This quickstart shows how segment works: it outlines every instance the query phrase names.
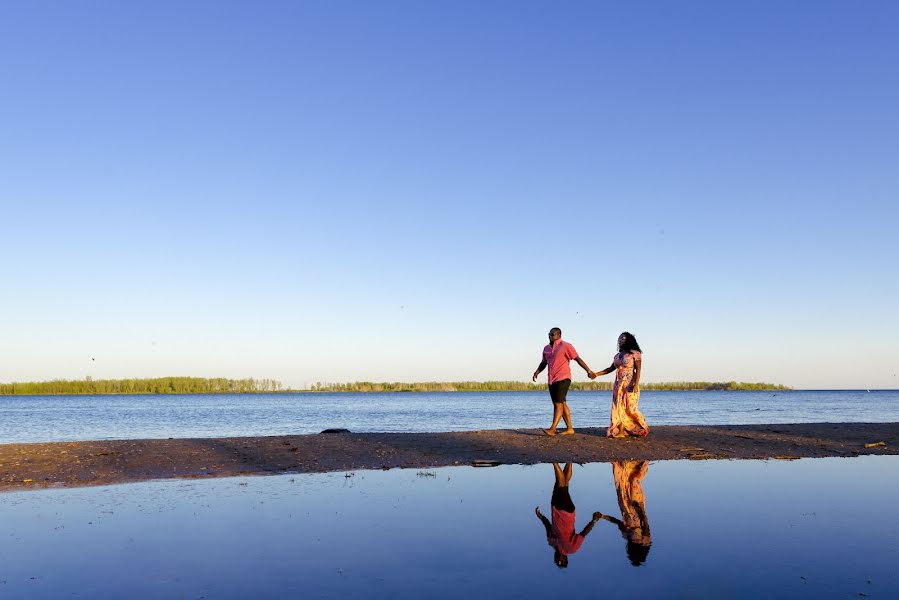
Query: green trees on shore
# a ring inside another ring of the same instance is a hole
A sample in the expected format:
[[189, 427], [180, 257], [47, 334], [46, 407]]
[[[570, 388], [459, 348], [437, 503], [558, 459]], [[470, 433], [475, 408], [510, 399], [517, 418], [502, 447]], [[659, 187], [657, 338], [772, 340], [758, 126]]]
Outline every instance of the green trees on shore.
[[[315, 383], [309, 390], [296, 390], [284, 389], [280, 381], [269, 379], [244, 379], [172, 377], [145, 379], [95, 380], [60, 380], [40, 382], [0, 383], [0, 395], [67, 395], [90, 394], [192, 394], [217, 393], [331, 392], [472, 392], [495, 391], [533, 391], [546, 389], [546, 384], [516, 381], [402, 382]], [[727, 390], [736, 391], [759, 390], [790, 390], [785, 386], [766, 383], [731, 382], [687, 382], [641, 383], [641, 389], [669, 391], [680, 390]], [[579, 381], [571, 383], [571, 390], [606, 391], [611, 389], [612, 381]]]
[[148, 379], [92, 380], [90, 378], [82, 380], [59, 380], [40, 382], [28, 382], [0, 384], [0, 395], [113, 394], [186, 394], [209, 393], [253, 393], [282, 391], [282, 386], [279, 381], [268, 379], [239, 379], [179, 377], [165, 377]]
[[699, 390], [712, 391], [790, 391], [792, 388], [783, 385], [760, 382], [739, 382], [731, 381], [729, 382], [678, 382], [642, 383], [640, 385], [641, 389], [645, 390], [668, 391], [676, 391], [680, 390], [685, 391]]
[[[392, 382], [317, 383], [310, 389], [314, 392], [409, 392], [474, 391], [525, 391], [544, 390], [547, 384], [516, 381], [463, 381], [461, 382], [418, 382], [414, 383]], [[682, 382], [640, 383], [641, 390], [675, 391], [680, 390], [725, 390], [738, 391], [761, 390], [789, 390], [790, 388], [781, 385], [765, 383], [732, 382]], [[571, 390], [609, 391], [612, 387], [612, 381], [578, 381], [571, 384]]]

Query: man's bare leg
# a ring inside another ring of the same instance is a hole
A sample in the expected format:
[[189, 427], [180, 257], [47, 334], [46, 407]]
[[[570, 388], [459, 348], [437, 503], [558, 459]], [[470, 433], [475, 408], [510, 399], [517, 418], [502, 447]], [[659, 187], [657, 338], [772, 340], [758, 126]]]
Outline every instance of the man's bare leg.
[[564, 486], [568, 486], [570, 482], [573, 472], [573, 467], [572, 463], [567, 463], [565, 467], [563, 472], [564, 482]]
[[563, 416], [563, 404], [559, 403], [553, 403], [553, 408], [554, 412], [552, 426], [548, 429], [544, 429], [543, 431], [546, 435], [551, 436], [556, 435], [555, 431], [559, 423]]
[[562, 416], [566, 425], [566, 430], [562, 432], [562, 435], [570, 435], [575, 433], [575, 432], [572, 426], [570, 411], [566, 401], [565, 403], [562, 403]]
[[555, 487], [563, 487], [567, 485], [567, 480], [563, 472], [558, 463], [553, 463], [555, 474]]

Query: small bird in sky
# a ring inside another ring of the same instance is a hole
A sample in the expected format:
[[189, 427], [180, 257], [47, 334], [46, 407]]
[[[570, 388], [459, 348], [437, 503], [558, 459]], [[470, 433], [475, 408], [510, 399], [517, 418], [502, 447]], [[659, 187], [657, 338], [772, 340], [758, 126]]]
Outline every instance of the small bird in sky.
[[95, 358], [93, 357], [90, 358], [92, 359], [90, 360], [95, 361]]

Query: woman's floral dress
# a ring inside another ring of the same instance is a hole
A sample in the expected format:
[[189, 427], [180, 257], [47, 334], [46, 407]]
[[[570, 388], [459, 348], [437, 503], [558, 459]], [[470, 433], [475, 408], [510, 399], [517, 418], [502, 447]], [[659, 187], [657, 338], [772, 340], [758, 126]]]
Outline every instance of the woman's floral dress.
[[642, 487], [642, 481], [648, 470], [648, 461], [639, 461], [628, 460], [612, 462], [613, 474], [619, 506], [622, 516], [621, 533], [630, 544], [648, 548], [651, 544], [651, 538], [648, 520], [646, 516], [644, 495]]
[[636, 351], [625, 354], [618, 352], [613, 359], [613, 365], [617, 368], [615, 381], [612, 393], [611, 416], [610, 425], [607, 431], [607, 437], [645, 436], [649, 433], [649, 429], [642, 414], [638, 409], [639, 393], [639, 386], [635, 386], [632, 392], [627, 391], [633, 381], [635, 368], [635, 361], [641, 359], [642, 353]]

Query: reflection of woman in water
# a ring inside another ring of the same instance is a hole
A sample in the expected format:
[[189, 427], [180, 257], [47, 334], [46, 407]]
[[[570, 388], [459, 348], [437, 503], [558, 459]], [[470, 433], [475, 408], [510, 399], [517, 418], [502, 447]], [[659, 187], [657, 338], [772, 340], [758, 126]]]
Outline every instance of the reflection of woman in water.
[[640, 348], [634, 336], [628, 332], [623, 332], [618, 339], [618, 346], [619, 352], [614, 356], [612, 365], [604, 370], [596, 372], [597, 376], [604, 375], [616, 370], [616, 377], [613, 388], [610, 425], [607, 431], [607, 437], [647, 436], [649, 429], [642, 414], [638, 409], [639, 393], [639, 383], [642, 365], [642, 356]]
[[612, 465], [617, 497], [623, 521], [604, 514], [600, 517], [617, 525], [622, 535], [627, 541], [627, 554], [629, 559], [634, 566], [638, 566], [646, 561], [651, 543], [650, 529], [645, 510], [645, 500], [642, 488], [642, 481], [648, 470], [648, 461], [636, 461], [628, 460], [613, 462]]
[[554, 562], [560, 568], [568, 567], [568, 556], [578, 551], [586, 536], [592, 529], [602, 515], [598, 512], [593, 513], [593, 518], [587, 526], [579, 533], [575, 533], [576, 518], [574, 505], [569, 494], [568, 489], [572, 474], [572, 463], [567, 463], [563, 472], [558, 463], [553, 463], [555, 474], [555, 481], [551, 501], [551, 522], [541, 512], [539, 506], [535, 508], [535, 513], [545, 527], [548, 544], [554, 548]]

